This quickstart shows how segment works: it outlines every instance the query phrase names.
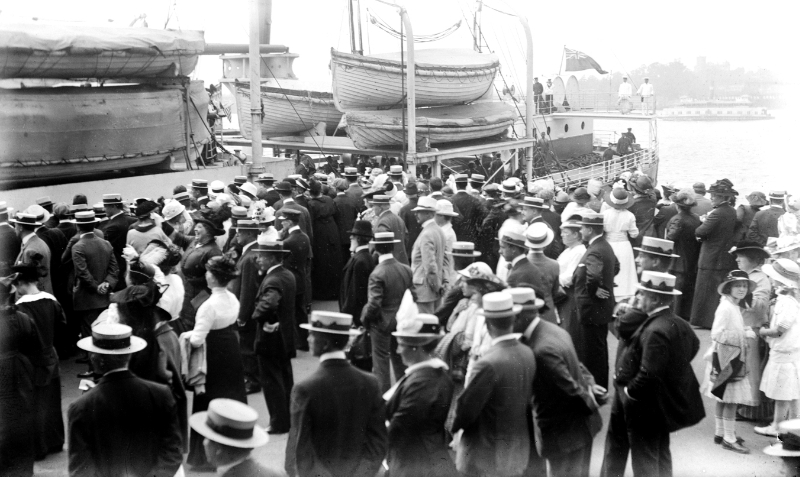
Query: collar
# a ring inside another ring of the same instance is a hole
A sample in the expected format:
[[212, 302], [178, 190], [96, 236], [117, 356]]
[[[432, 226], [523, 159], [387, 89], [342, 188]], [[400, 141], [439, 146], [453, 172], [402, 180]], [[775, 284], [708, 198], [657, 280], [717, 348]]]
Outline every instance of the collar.
[[257, 240], [253, 240], [253, 241], [243, 246], [242, 251], [242, 255], [244, 255], [247, 251], [250, 248], [257, 243]]
[[223, 465], [217, 467], [217, 471], [218, 475], [225, 475], [228, 471], [237, 466], [252, 458], [249, 454], [229, 464]]
[[124, 213], [124, 211], [121, 211], [115, 214], [110, 217], [109, 216], [109, 220], [111, 220], [120, 215]]
[[38, 301], [44, 299], [49, 299], [55, 301], [57, 301], [55, 297], [48, 293], [43, 291], [39, 291], [39, 292], [35, 294], [25, 295], [21, 296], [16, 302], [15, 304], [18, 305], [25, 303], [33, 302]]
[[459, 189], [457, 190], [456, 190], [455, 194], [462, 193], [460, 192], [467, 193], [467, 190], [465, 189]]
[[112, 373], [127, 372], [129, 368], [125, 367], [121, 367], [123, 368], [119, 368], [111, 370], [107, 372], [103, 375], [105, 377], [111, 375]]
[[443, 193], [440, 191], [437, 191], [430, 193], [430, 197], [435, 198], [439, 197], [443, 197]]
[[431, 224], [431, 223], [435, 224], [435, 220], [436, 219], [432, 218], [426, 221], [422, 224], [422, 228], [424, 228]]
[[385, 254], [379, 255], [378, 261], [380, 262], [378, 263], [383, 263], [385, 261], [394, 257], [392, 253], [389, 253]]
[[338, 193], [337, 191], [337, 196], [344, 196], [345, 194], [345, 192], [343, 191], [339, 191]]
[[782, 204], [770, 204], [769, 208], [775, 208], [783, 210], [783, 208], [784, 208]]
[[279, 264], [273, 266], [268, 269], [266, 273], [267, 275], [271, 273], [272, 271], [281, 266], [280, 262]]
[[387, 210], [382, 211], [380, 215], [378, 216], [380, 217], [387, 213], [391, 213], [391, 209], [389, 208], [385, 209]]
[[664, 310], [667, 310], [671, 307], [667, 305], [656, 308], [648, 313], [648, 317], [654, 316], [656, 314]]
[[21, 239], [21, 244], [23, 245], [27, 244], [28, 240], [29, 242], [33, 236], [36, 235], [35, 232], [31, 232], [33, 233], [30, 233]]
[[288, 229], [288, 233], [291, 233], [297, 230], [299, 231], [300, 229], [299, 225], [294, 225], [296, 226], [293, 226]]
[[360, 245], [362, 246], [357, 246], [356, 250], [355, 248], [355, 253], [357, 253], [361, 251], [369, 248], [369, 245]]
[[588, 243], [591, 245], [591, 244], [602, 236], [603, 235], [598, 235], [590, 239]]
[[523, 335], [519, 333], [508, 333], [510, 334], [503, 335], [492, 339], [491, 344], [491, 346], [495, 346], [497, 344], [503, 341], [512, 340], [516, 340], [518, 339]]
[[93, 231], [91, 232], [87, 232], [80, 234], [79, 238], [83, 238], [85, 236], [93, 236], [95, 235]]
[[431, 359], [417, 363], [407, 367], [404, 373], [406, 375], [410, 374], [417, 370], [424, 368], [445, 369], [445, 370], [449, 369], [447, 364], [439, 358], [431, 358]]
[[526, 255], [523, 253], [512, 259], [511, 264], [512, 267], [516, 265], [517, 263], [523, 259], [526, 259]]
[[324, 353], [319, 357], [319, 361], [322, 362], [329, 360], [335, 359], [339, 359], [346, 360], [346, 353], [342, 350], [335, 351]]
[[523, 335], [526, 339], [530, 339], [532, 333], [541, 321], [541, 319], [538, 315], [529, 325], [523, 333]]
[[283, 203], [286, 204], [286, 203], [295, 202], [294, 198], [288, 197], [290, 198], [283, 199]]

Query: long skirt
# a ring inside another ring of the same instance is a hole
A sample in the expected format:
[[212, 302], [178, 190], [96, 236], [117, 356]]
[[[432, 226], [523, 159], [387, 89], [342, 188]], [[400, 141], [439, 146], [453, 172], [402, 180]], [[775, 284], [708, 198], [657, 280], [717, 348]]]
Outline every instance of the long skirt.
[[697, 271], [689, 272], [677, 272], [671, 269], [670, 273], [676, 276], [676, 283], [675, 288], [683, 293], [675, 297], [674, 308], [676, 314], [680, 317], [688, 321], [691, 316], [692, 306], [696, 283]]
[[[235, 324], [227, 328], [210, 331], [206, 338], [206, 354], [207, 370], [205, 387], [207, 391], [203, 394], [195, 394], [192, 409], [192, 414], [207, 410], [210, 401], [219, 398], [227, 398], [247, 403], [247, 397], [244, 382], [244, 372]], [[209, 465], [205, 455], [203, 444], [203, 437], [193, 429], [190, 434], [190, 448], [187, 463], [193, 466], [205, 466]]]
[[719, 304], [719, 295], [716, 288], [723, 282], [728, 270], [713, 270], [700, 268], [698, 271], [691, 314], [691, 324], [706, 329], [711, 329], [714, 319], [716, 310]]
[[47, 385], [34, 387], [34, 399], [35, 413], [34, 417], [36, 430], [35, 437], [35, 453], [37, 459], [43, 459], [48, 454], [62, 451], [65, 440], [65, 429], [61, 405], [61, 384], [58, 366], [55, 367], [53, 377]]
[[628, 240], [623, 241], [609, 241], [619, 263], [620, 268], [619, 272], [614, 278], [614, 296], [617, 301], [631, 297], [636, 293], [638, 281], [632, 246]]

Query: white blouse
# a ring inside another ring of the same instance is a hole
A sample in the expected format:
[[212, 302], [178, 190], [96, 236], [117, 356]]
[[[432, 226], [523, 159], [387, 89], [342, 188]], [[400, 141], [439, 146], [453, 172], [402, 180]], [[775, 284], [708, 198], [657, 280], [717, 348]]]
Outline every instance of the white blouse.
[[209, 331], [227, 328], [235, 322], [238, 316], [240, 305], [238, 300], [235, 295], [223, 287], [216, 287], [211, 289], [211, 296], [200, 307], [197, 311], [194, 328], [191, 333], [190, 342], [195, 347], [199, 347], [204, 343]]
[[582, 244], [577, 245], [566, 249], [558, 256], [557, 261], [560, 267], [559, 282], [562, 287], [568, 287], [572, 286], [573, 275], [582, 258], [586, 251], [586, 247]]
[[604, 217], [604, 230], [606, 235], [606, 239], [610, 242], [619, 242], [628, 241], [628, 236], [635, 239], [638, 235], [639, 231], [636, 225], [636, 219], [633, 213], [626, 209], [621, 209], [609, 208], [602, 213]]

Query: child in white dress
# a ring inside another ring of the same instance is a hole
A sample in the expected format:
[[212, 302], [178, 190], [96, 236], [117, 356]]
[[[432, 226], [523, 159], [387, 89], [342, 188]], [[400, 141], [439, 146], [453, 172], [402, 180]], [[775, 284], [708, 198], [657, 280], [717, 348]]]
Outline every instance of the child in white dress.
[[629, 238], [636, 238], [639, 233], [634, 214], [627, 210], [633, 203], [629, 193], [624, 189], [621, 183], [616, 183], [605, 199], [610, 207], [603, 211], [605, 238], [611, 246], [619, 262], [620, 270], [614, 279], [614, 297], [618, 301], [632, 297], [636, 292], [638, 280], [632, 247]]

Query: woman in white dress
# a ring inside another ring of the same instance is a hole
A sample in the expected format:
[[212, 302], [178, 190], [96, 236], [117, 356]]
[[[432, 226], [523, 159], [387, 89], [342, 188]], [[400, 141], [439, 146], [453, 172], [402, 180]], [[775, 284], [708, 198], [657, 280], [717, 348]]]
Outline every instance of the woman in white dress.
[[562, 240], [566, 248], [562, 251], [557, 260], [560, 268], [559, 283], [566, 297], [557, 304], [558, 313], [562, 320], [562, 326], [570, 335], [576, 348], [583, 342], [582, 331], [575, 309], [573, 275], [586, 251], [580, 232], [582, 216], [574, 215], [560, 225]]
[[636, 238], [639, 233], [634, 214], [627, 210], [633, 203], [629, 193], [624, 189], [621, 183], [616, 183], [605, 199], [610, 207], [603, 212], [605, 237], [614, 251], [621, 269], [614, 279], [614, 296], [617, 301], [630, 298], [635, 294], [638, 280], [632, 247], [629, 238]]

